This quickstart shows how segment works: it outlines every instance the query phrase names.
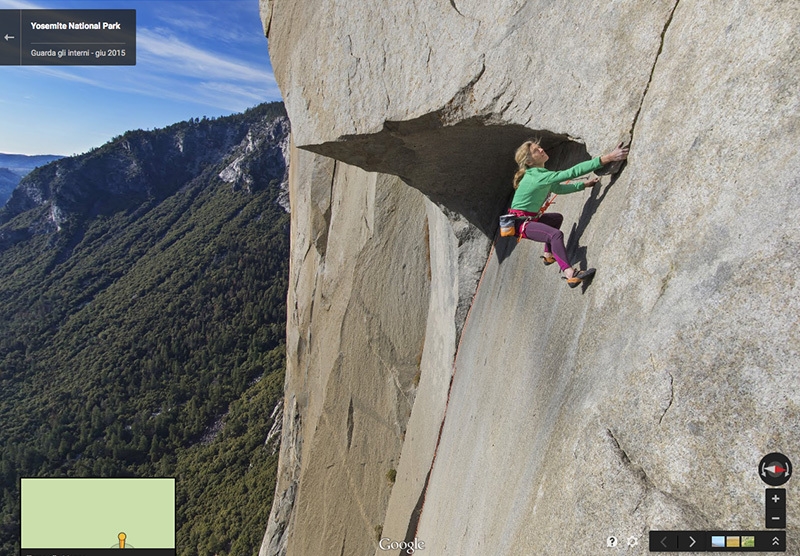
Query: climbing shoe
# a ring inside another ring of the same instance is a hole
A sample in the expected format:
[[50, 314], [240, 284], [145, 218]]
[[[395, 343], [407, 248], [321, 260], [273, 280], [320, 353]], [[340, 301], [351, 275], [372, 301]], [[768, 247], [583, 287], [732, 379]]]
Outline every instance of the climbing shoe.
[[544, 256], [540, 256], [544, 265], [547, 266], [552, 264], [555, 262], [555, 258], [549, 255], [542, 255]]
[[565, 275], [561, 278], [566, 280], [570, 288], [574, 288], [586, 280], [587, 280], [594, 276], [597, 269], [591, 268], [584, 270], [575, 270], [572, 278], [567, 278]]

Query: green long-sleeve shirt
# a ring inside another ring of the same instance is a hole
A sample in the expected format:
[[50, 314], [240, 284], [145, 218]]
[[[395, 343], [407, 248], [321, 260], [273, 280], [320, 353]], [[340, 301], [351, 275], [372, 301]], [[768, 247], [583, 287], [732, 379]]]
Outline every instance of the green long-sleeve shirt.
[[538, 212], [550, 192], [557, 194], [566, 194], [584, 190], [584, 183], [563, 184], [561, 182], [579, 177], [602, 167], [599, 156], [592, 159], [578, 164], [566, 170], [558, 171], [553, 171], [537, 167], [529, 168], [521, 180], [512, 200], [511, 208], [534, 213]]

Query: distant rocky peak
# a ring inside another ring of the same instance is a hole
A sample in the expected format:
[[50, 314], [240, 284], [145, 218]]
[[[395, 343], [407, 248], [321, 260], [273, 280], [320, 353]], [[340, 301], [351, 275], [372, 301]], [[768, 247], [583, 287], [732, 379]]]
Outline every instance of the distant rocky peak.
[[211, 171], [223, 180], [248, 191], [274, 183], [285, 189], [289, 125], [282, 103], [262, 104], [241, 114], [213, 119], [194, 119], [174, 124], [164, 129], [130, 131], [91, 151], [77, 156], [60, 159], [33, 171], [20, 182], [6, 205], [0, 212], [0, 226], [26, 211], [49, 204], [47, 220], [56, 232], [69, 221], [127, 209], [147, 201], [156, 201], [165, 198], [205, 172]]
[[254, 183], [264, 176], [271, 176], [272, 181], [277, 179], [277, 185], [282, 190], [277, 202], [289, 213], [288, 192], [288, 170], [289, 124], [288, 118], [278, 118], [262, 124], [253, 126], [229, 156], [227, 164], [219, 174], [219, 178], [231, 185], [233, 189], [243, 189], [252, 193]]

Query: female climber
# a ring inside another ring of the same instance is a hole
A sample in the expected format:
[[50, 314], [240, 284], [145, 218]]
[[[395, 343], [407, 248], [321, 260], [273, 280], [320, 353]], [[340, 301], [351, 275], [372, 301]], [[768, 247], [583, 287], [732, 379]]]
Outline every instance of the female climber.
[[567, 260], [563, 234], [559, 229], [563, 221], [563, 215], [556, 213], [545, 213], [541, 210], [550, 193], [565, 194], [581, 191], [588, 187], [594, 187], [599, 181], [599, 177], [568, 184], [562, 183], [592, 172], [614, 162], [620, 162], [627, 158], [629, 149], [621, 144], [609, 153], [578, 164], [566, 170], [552, 171], [543, 168], [549, 157], [537, 140], [528, 140], [516, 150], [515, 159], [519, 168], [514, 177], [513, 183], [515, 191], [509, 212], [526, 219], [520, 226], [519, 233], [521, 237], [544, 243], [544, 254], [542, 258], [545, 265], [557, 262], [569, 286], [574, 288], [595, 273], [595, 269], [579, 270], [571, 267]]

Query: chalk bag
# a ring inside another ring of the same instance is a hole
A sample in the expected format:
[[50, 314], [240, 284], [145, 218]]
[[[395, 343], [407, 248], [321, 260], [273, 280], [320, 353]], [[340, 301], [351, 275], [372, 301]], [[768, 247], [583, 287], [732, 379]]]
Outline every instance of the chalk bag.
[[516, 216], [512, 214], [506, 214], [499, 217], [500, 226], [500, 235], [504, 237], [513, 237], [515, 233]]

